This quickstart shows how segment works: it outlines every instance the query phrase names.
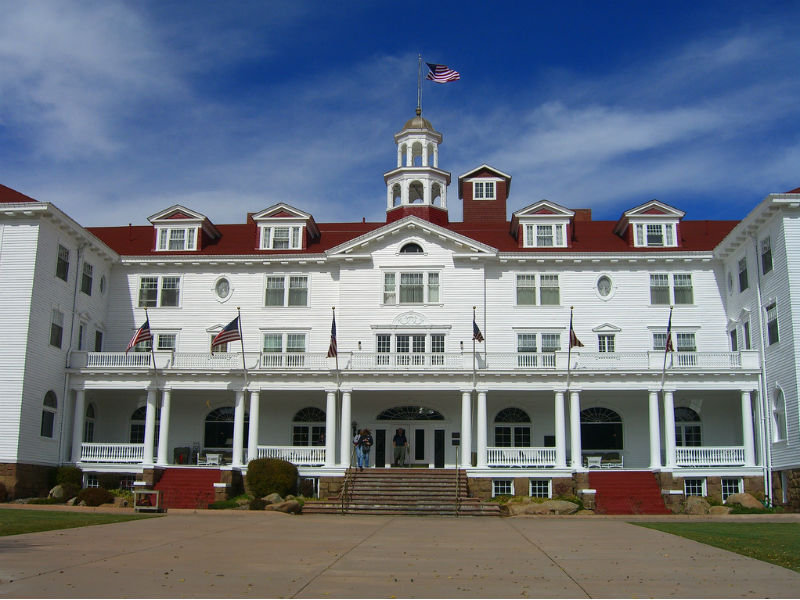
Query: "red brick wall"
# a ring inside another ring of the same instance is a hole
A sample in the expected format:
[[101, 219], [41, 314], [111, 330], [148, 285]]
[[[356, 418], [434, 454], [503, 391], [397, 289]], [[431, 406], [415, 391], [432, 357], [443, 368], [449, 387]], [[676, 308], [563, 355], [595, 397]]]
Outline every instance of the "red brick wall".
[[507, 186], [506, 181], [495, 181], [495, 200], [474, 200], [472, 182], [465, 182], [462, 189], [463, 199], [463, 218], [464, 222], [480, 222], [503, 223], [507, 221], [506, 212]]
[[438, 225], [444, 225], [448, 224], [449, 220], [447, 211], [437, 207], [409, 205], [402, 205], [387, 211], [387, 224], [396, 221], [408, 216], [415, 216]]

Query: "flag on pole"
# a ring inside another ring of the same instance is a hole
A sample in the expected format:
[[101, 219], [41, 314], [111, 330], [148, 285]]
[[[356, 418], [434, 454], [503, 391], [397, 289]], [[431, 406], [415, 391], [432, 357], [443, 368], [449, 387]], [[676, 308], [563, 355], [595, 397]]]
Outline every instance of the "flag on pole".
[[584, 347], [584, 345], [577, 337], [574, 331], [573, 326], [573, 322], [572, 311], [571, 313], [570, 319], [569, 340], [569, 348], [576, 347]]
[[125, 353], [126, 354], [135, 346], [141, 342], [152, 340], [152, 335], [150, 329], [149, 322], [149, 318], [147, 318], [144, 324], [139, 328], [131, 339], [126, 348]]
[[473, 340], [477, 341], [478, 342], [483, 342], [484, 338], [474, 318], [473, 320]]
[[239, 318], [238, 316], [221, 330], [214, 338], [211, 343], [212, 347], [222, 344], [242, 339], [239, 324]]
[[665, 345], [665, 354], [668, 352], [673, 352], [674, 348], [672, 339], [671, 334], [671, 319], [672, 313], [671, 310], [669, 315], [667, 331]]
[[335, 317], [335, 313], [332, 319], [331, 334], [330, 343], [327, 355], [328, 358], [337, 357], [338, 353], [337, 338]]
[[429, 73], [427, 74], [426, 79], [442, 84], [449, 82], [460, 80], [460, 74], [456, 71], [449, 68], [448, 66], [439, 64], [426, 63], [429, 69]]

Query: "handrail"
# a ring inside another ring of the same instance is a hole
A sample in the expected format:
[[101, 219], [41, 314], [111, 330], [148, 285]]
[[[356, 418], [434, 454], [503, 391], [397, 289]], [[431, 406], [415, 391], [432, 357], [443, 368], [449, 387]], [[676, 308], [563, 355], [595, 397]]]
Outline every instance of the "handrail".
[[456, 447], [456, 486], [455, 509], [455, 516], [458, 517], [459, 516], [460, 502], [460, 474], [459, 461], [460, 445]]
[[355, 446], [352, 446], [349, 465], [345, 472], [344, 482], [343, 483], [341, 497], [341, 513], [345, 514], [350, 502], [350, 497], [352, 494], [352, 481], [355, 475], [352, 465], [355, 454]]

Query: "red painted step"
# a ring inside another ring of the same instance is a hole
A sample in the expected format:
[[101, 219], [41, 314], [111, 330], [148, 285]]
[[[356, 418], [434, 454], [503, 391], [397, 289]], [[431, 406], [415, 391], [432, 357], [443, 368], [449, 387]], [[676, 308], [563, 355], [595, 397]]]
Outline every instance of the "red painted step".
[[629, 471], [607, 472], [589, 471], [589, 486], [596, 490], [596, 512], [606, 514], [671, 514], [665, 505], [662, 497], [660, 487], [653, 473], [648, 471]]
[[220, 482], [221, 474], [220, 469], [180, 468], [165, 469], [159, 482], [153, 488], [161, 492], [161, 501], [164, 508], [177, 508], [206, 509], [214, 500], [214, 489], [213, 484]]

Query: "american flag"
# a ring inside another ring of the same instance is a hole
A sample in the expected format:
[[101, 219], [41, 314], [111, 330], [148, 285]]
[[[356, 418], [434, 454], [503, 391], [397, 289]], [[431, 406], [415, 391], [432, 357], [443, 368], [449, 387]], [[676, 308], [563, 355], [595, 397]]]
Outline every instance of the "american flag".
[[338, 353], [336, 327], [335, 316], [334, 314], [332, 322], [330, 343], [327, 355], [328, 358], [337, 357]]
[[239, 325], [239, 318], [238, 316], [221, 330], [214, 338], [211, 343], [211, 347], [237, 340], [242, 340]]
[[572, 313], [570, 319], [569, 340], [569, 348], [576, 347], [584, 347], [584, 345], [577, 337], [573, 328], [573, 324]]
[[665, 348], [665, 353], [674, 351], [674, 348], [671, 333], [671, 318], [672, 314], [670, 311], [670, 315], [668, 321], [667, 333], [666, 337]]
[[484, 337], [481, 332], [475, 320], [473, 318], [473, 340], [477, 341], [478, 342], [482, 342], [484, 341]]
[[429, 69], [429, 73], [427, 74], [426, 79], [431, 80], [437, 83], [444, 83], [460, 80], [460, 74], [456, 71], [449, 68], [448, 66], [439, 64], [426, 63]]
[[152, 335], [150, 329], [149, 322], [149, 318], [147, 318], [144, 324], [139, 328], [131, 339], [129, 343], [126, 348], [125, 353], [126, 354], [135, 346], [141, 342], [152, 340]]

